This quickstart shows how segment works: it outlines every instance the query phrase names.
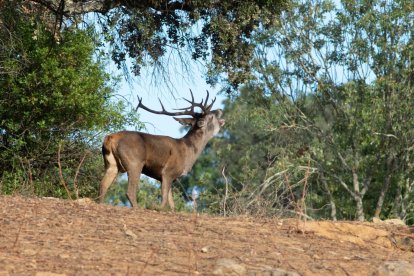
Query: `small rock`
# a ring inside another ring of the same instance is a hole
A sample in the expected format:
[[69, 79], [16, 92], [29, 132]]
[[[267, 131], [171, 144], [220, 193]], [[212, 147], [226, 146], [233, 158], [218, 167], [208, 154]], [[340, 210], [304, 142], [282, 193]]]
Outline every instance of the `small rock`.
[[384, 220], [384, 223], [392, 225], [399, 225], [404, 226], [406, 225], [405, 222], [398, 218], [394, 219], [388, 219]]
[[405, 222], [398, 218], [392, 219], [390, 219], [382, 220], [376, 217], [375, 216], [372, 220], [373, 223], [377, 224], [381, 224], [398, 225], [404, 226], [406, 225]]
[[49, 272], [36, 272], [35, 276], [66, 276], [66, 274], [57, 273]]
[[263, 268], [259, 270], [255, 269], [257, 270], [247, 271], [249, 272], [245, 275], [248, 276], [300, 276], [297, 272], [293, 271], [290, 271], [279, 268], [274, 268], [270, 267], [264, 268], [263, 266]]
[[209, 246], [204, 246], [206, 247], [201, 248], [201, 252], [203, 253], [207, 253], [209, 250]]
[[[11, 264], [5, 264], [1, 269], [5, 270], [3, 271], [1, 271], [0, 274], [2, 276], [8, 276], [9, 272], [13, 272], [15, 270], [15, 266]], [[13, 273], [12, 273], [9, 275], [13, 275]]]
[[81, 205], [88, 205], [96, 203], [91, 199], [89, 198], [80, 198], [76, 200], [75, 201], [75, 202]]
[[58, 256], [63, 259], [69, 259], [70, 257], [70, 255], [69, 254], [61, 253], [63, 254], [59, 254]]
[[132, 237], [134, 240], [137, 239], [137, 235], [130, 230], [128, 229], [126, 229], [125, 232], [126, 235]]
[[222, 258], [217, 260], [215, 268], [213, 272], [213, 275], [241, 275], [245, 275], [246, 273], [246, 268], [242, 265], [231, 259]]
[[130, 237], [134, 239], [134, 240], [138, 238], [136, 234], [132, 231], [129, 229], [128, 229], [126, 224], [123, 224], [123, 229], [125, 234]]
[[378, 224], [383, 223], [383, 221], [377, 217], [373, 217], [372, 220], [373, 223]]
[[23, 252], [24, 255], [31, 256], [36, 255], [38, 251], [37, 251], [33, 249], [27, 248], [29, 249], [24, 249]]
[[273, 276], [300, 276], [297, 272], [293, 271], [289, 271], [278, 268], [277, 269], [273, 269], [271, 274]]
[[53, 197], [42, 197], [42, 199], [49, 200], [59, 200], [59, 198]]
[[379, 276], [396, 276], [400, 275], [409, 276], [414, 276], [414, 264], [403, 261], [388, 261], [381, 265], [378, 270], [374, 275]]

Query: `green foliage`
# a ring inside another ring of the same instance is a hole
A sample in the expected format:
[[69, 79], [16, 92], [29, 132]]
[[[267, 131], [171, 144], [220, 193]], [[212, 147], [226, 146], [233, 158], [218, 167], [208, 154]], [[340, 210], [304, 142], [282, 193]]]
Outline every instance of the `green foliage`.
[[[2, 193], [20, 193], [64, 197], [69, 196], [61, 183], [66, 181], [73, 193], [77, 189], [80, 196], [95, 196], [102, 168], [102, 161], [97, 146], [100, 141], [99, 131], [109, 131], [121, 128], [126, 124], [137, 124], [138, 120], [135, 113], [128, 113], [126, 104], [110, 100], [114, 93], [110, 76], [103, 70], [104, 58], [93, 54], [97, 46], [93, 29], [78, 30], [73, 28], [63, 32], [60, 42], [54, 41], [50, 32], [30, 15], [17, 8], [10, 2], [2, 6], [0, 17], [0, 39], [2, 43], [0, 50], [1, 61], [0, 86], [0, 168], [0, 187]], [[61, 146], [60, 158], [57, 157]]]
[[225, 138], [214, 144], [221, 161], [226, 168], [226, 172], [228, 179], [228, 187], [227, 212], [236, 214], [243, 213], [258, 215], [273, 215], [288, 214], [284, 211], [296, 208], [296, 201], [300, 199], [302, 192], [300, 184], [306, 177], [307, 165], [309, 157], [306, 153], [309, 141], [304, 135], [305, 131], [296, 127], [294, 115], [297, 110], [295, 106], [287, 101], [283, 103], [279, 103], [279, 95], [273, 94], [266, 95], [263, 90], [253, 85], [244, 87], [241, 91], [240, 95], [233, 100], [227, 102], [224, 112], [226, 116], [226, 129]]
[[[126, 60], [131, 57], [132, 63], [132, 71], [136, 76], [140, 74], [142, 66], [148, 66], [162, 67], [162, 71], [167, 68], [171, 51], [175, 51], [185, 64], [190, 59], [209, 63], [207, 80], [212, 83], [219, 81], [221, 76], [226, 76], [220, 80], [228, 81], [229, 86], [236, 87], [250, 78], [250, 60], [253, 54], [254, 47], [252, 36], [259, 29], [268, 28], [278, 23], [280, 11], [289, 8], [289, 1], [274, 0], [268, 1], [259, 0], [237, 1], [230, 0], [218, 1], [206, 1], [202, 0], [188, 1], [119, 1], [79, 1], [76, 5], [65, 5], [65, 13], [60, 15], [66, 19], [75, 19], [80, 14], [95, 13], [102, 28], [102, 36], [112, 47], [111, 56], [120, 68], [126, 68]], [[59, 2], [55, 0], [43, 0], [49, 5], [44, 5], [37, 8], [44, 12], [45, 7], [59, 6]], [[54, 10], [49, 10], [49, 15], [57, 21], [61, 20]]]
[[[413, 154], [412, 150], [414, 125], [412, 73], [413, 47], [412, 32], [414, 28], [412, 19], [413, 7], [404, 1], [343, 1], [337, 4], [330, 1], [304, 1], [292, 3], [290, 11], [282, 12], [280, 24], [276, 28], [255, 33], [256, 52], [255, 59], [251, 61], [255, 78], [230, 100], [225, 103], [226, 129], [221, 141], [214, 144], [214, 150], [222, 164], [215, 167], [226, 166], [228, 179], [227, 199], [222, 189], [216, 202], [220, 202], [219, 212], [223, 211], [225, 199], [228, 212], [272, 215], [280, 213], [304, 212], [314, 217], [330, 217], [336, 219], [367, 219], [373, 216], [384, 218], [397, 217], [413, 223]], [[223, 186], [223, 180], [218, 175], [211, 185]]]

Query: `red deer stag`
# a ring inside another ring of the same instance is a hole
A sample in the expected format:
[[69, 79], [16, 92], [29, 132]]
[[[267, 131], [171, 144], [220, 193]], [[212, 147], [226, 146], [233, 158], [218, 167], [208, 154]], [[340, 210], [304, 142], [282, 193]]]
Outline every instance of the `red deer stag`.
[[[166, 136], [153, 135], [145, 133], [133, 131], [123, 131], [106, 136], [104, 140], [102, 150], [105, 166], [105, 174], [100, 184], [99, 201], [102, 203], [109, 186], [113, 183], [119, 172], [127, 172], [128, 176], [128, 184], [127, 197], [132, 207], [137, 207], [136, 194], [139, 183], [140, 174], [142, 173], [157, 180], [161, 181], [162, 200], [161, 208], [165, 208], [167, 203], [171, 209], [174, 209], [174, 205], [171, 186], [173, 181], [179, 177], [187, 174], [191, 169], [196, 160], [210, 139], [219, 132], [220, 128], [224, 125], [225, 120], [221, 118], [222, 114], [222, 109], [211, 110], [215, 100], [208, 104], [209, 94], [207, 90], [207, 96], [205, 101], [200, 103], [195, 103], [192, 91], [190, 89], [192, 100], [183, 99], [192, 105], [186, 108], [178, 109], [182, 111], [174, 112], [167, 112], [160, 100], [162, 111], [156, 111], [147, 107], [142, 104], [142, 99], [138, 98], [139, 102], [137, 108], [142, 108], [150, 113], [172, 116], [180, 116], [184, 115], [191, 116], [191, 118], [173, 118], [182, 124], [190, 126], [190, 129], [186, 135], [180, 139], [176, 139]], [[201, 113], [195, 112], [196, 107], [201, 108]]]

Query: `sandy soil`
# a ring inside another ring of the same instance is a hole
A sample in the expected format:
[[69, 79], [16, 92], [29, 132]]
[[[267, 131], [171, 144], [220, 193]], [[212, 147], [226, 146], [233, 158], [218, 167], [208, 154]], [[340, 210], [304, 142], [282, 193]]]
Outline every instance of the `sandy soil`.
[[[0, 275], [172, 275], [309, 275], [383, 275], [384, 264], [402, 264], [414, 265], [414, 229], [406, 226], [355, 222], [307, 221], [272, 219], [257, 219], [249, 217], [235, 217], [227, 218], [202, 215], [165, 212], [100, 205], [89, 200], [71, 201], [48, 198], [31, 198], [0, 196]], [[396, 268], [391, 266], [391, 272], [384, 275], [398, 275]]]

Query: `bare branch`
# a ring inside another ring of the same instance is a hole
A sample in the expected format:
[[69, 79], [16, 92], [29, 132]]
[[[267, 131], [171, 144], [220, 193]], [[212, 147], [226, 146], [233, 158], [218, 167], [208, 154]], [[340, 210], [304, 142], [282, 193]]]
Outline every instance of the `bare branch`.
[[338, 180], [342, 187], [344, 187], [346, 191], [350, 194], [351, 194], [351, 196], [355, 198], [356, 196], [356, 194], [351, 190], [349, 188], [346, 184], [342, 179], [341, 177], [334, 175], [332, 175], [334, 178]]
[[223, 166], [222, 171], [222, 173], [221, 171], [223, 177], [225, 181], [225, 193], [223, 201], [223, 216], [226, 217], [227, 213], [226, 207], [228, 196], [228, 180], [225, 174], [225, 172], [226, 166]]
[[79, 174], [80, 169], [88, 153], [89, 152], [85, 152], [85, 153], [82, 158], [76, 170], [76, 171], [73, 182], [76, 198], [77, 199], [79, 199], [79, 192], [77, 184], [77, 178]]
[[64, 179], [62, 169], [60, 159], [61, 161], [61, 149], [62, 145], [60, 144], [59, 143], [58, 154], [58, 160], [59, 176], [61, 184], [63, 185], [70, 199], [72, 200], [72, 197], [70, 192], [68, 188]]

